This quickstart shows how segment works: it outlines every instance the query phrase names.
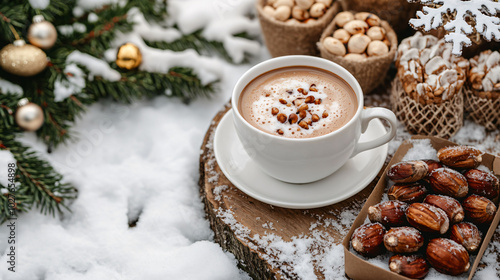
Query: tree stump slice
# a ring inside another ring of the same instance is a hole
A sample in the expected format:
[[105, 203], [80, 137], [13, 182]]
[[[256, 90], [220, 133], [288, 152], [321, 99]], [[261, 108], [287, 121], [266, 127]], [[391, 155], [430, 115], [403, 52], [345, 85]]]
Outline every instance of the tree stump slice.
[[[377, 176], [366, 188], [352, 197], [339, 203], [325, 207], [307, 210], [287, 209], [269, 205], [252, 198], [236, 188], [224, 175], [217, 164], [213, 151], [213, 139], [215, 130], [219, 122], [226, 112], [230, 109], [230, 105], [226, 105], [224, 109], [216, 115], [204, 139], [200, 161], [200, 192], [210, 225], [215, 234], [214, 239], [223, 249], [233, 253], [238, 260], [240, 267], [246, 271], [255, 279], [294, 279], [299, 278], [293, 268], [301, 264], [295, 262], [305, 255], [310, 254], [313, 265], [312, 271], [318, 279], [331, 278], [324, 275], [333, 273], [326, 267], [322, 266], [321, 260], [327, 252], [331, 250], [333, 246], [339, 246], [350, 228], [353, 219], [358, 213], [380, 177], [381, 171]], [[309, 244], [306, 248], [298, 248], [305, 243]], [[288, 244], [285, 249], [279, 244]], [[292, 248], [292, 252], [282, 252]]]

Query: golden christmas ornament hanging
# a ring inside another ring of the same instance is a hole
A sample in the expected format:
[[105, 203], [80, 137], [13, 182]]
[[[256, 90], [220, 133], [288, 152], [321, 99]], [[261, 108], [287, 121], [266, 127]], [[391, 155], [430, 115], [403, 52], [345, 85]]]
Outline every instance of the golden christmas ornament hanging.
[[44, 116], [43, 111], [40, 106], [34, 103], [29, 102], [27, 98], [22, 98], [18, 103], [18, 107], [15, 114], [15, 120], [18, 126], [27, 131], [35, 131], [39, 129], [43, 125], [44, 121]]
[[29, 42], [33, 45], [43, 49], [48, 49], [52, 47], [55, 43], [57, 39], [57, 31], [53, 24], [49, 22], [44, 19], [43, 15], [37, 15], [33, 17], [33, 24], [31, 24], [28, 30], [28, 35], [27, 35]]
[[118, 51], [117, 52], [116, 62], [117, 66], [123, 69], [131, 70], [136, 68], [141, 64], [142, 60], [142, 55], [138, 47], [135, 45], [131, 43], [126, 43], [119, 47]]
[[6, 46], [0, 51], [0, 66], [6, 71], [13, 74], [21, 76], [32, 76], [38, 74], [46, 68], [47, 64], [47, 58], [45, 53], [39, 48], [32, 45], [27, 45], [24, 40], [15, 40], [14, 43]]

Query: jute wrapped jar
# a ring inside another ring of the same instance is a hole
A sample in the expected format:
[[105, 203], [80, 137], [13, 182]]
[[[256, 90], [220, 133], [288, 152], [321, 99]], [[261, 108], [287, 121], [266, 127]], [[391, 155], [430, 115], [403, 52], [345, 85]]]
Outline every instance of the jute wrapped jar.
[[264, 13], [263, 9], [268, 0], [257, 0], [257, 11], [266, 45], [272, 57], [291, 55], [318, 55], [319, 53], [316, 44], [320, 37], [325, 27], [331, 22], [335, 15], [339, 12], [341, 8], [339, 3], [335, 2], [327, 10], [325, 14], [313, 22], [304, 23], [298, 22], [289, 23], [276, 20], [270, 16]]
[[371, 56], [359, 61], [347, 59], [341, 56], [335, 55], [327, 51], [323, 43], [325, 38], [331, 36], [338, 28], [334, 19], [324, 31], [318, 44], [318, 47], [320, 51], [321, 57], [332, 61], [346, 68], [358, 81], [365, 95], [369, 93], [384, 81], [384, 79], [396, 54], [398, 44], [397, 35], [388, 22], [382, 20], [380, 26], [386, 30], [386, 36], [390, 43], [389, 53], [378, 56]]
[[[488, 130], [500, 129], [500, 78], [498, 74], [500, 69], [500, 53], [487, 50], [476, 56], [470, 60], [471, 66], [471, 70], [468, 76], [468, 81], [465, 92], [465, 109], [468, 114], [468, 117], [477, 123], [484, 126]], [[485, 82], [486, 78], [489, 81]]]

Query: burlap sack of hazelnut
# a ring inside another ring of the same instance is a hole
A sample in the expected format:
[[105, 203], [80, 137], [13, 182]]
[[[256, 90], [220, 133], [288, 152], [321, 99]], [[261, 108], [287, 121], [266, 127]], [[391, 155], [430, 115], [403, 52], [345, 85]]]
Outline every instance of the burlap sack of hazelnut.
[[469, 113], [469, 117], [479, 124], [484, 125], [487, 130], [491, 130], [500, 129], [500, 52], [488, 50], [470, 59], [471, 69], [468, 78], [468, 83], [466, 87], [465, 110]]
[[392, 108], [399, 120], [403, 122], [410, 133], [415, 134], [436, 136], [446, 138], [453, 136], [463, 125], [463, 115], [464, 107], [463, 88], [469, 68], [469, 61], [465, 58], [452, 55], [452, 46], [443, 39], [439, 40], [435, 37], [417, 32], [414, 36], [404, 39], [399, 46], [396, 64], [398, 72], [393, 84], [391, 98]]
[[362, 88], [364, 93], [367, 94], [377, 87], [384, 79], [396, 54], [397, 46], [397, 36], [387, 22], [380, 20], [378, 16], [365, 12], [356, 13], [348, 12], [341, 12], [336, 15], [334, 19], [324, 31], [318, 44], [318, 48], [320, 49], [321, 57], [328, 59], [346, 68], [358, 81]]
[[257, 0], [257, 9], [260, 22], [266, 45], [270, 53], [273, 57], [289, 55], [318, 55], [316, 44], [327, 24], [331, 22], [334, 16], [340, 9], [340, 4], [331, 0]]

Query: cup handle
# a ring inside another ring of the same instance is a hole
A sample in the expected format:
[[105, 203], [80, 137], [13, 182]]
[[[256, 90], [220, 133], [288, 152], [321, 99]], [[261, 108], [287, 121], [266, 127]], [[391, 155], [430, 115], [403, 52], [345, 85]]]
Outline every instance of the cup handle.
[[355, 148], [351, 156], [351, 158], [364, 151], [375, 148], [384, 144], [388, 142], [396, 135], [397, 121], [395, 114], [391, 111], [387, 109], [383, 108], [367, 108], [362, 111], [361, 122], [361, 131], [363, 134], [366, 130], [370, 121], [375, 118], [380, 118], [385, 120], [389, 122], [390, 127], [388, 132], [384, 135], [376, 139], [367, 142], [357, 143]]

